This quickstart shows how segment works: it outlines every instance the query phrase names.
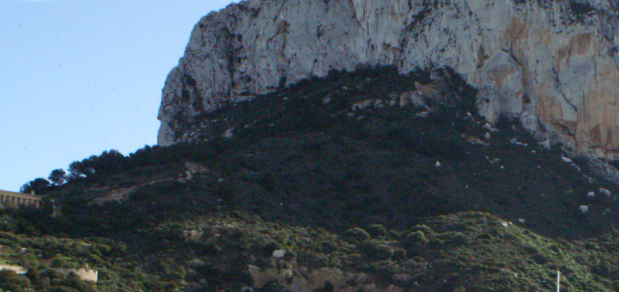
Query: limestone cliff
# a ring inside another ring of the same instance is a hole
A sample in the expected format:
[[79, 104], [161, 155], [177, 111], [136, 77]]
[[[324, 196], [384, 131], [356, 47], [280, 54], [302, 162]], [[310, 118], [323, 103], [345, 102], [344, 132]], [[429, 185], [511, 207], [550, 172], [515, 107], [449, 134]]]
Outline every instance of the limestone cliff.
[[616, 0], [567, 1], [485, 0], [420, 1], [416, 0], [248, 0], [209, 14], [201, 19], [193, 30], [185, 54], [166, 79], [159, 116], [161, 123], [158, 139], [159, 145], [168, 145], [184, 140], [183, 131], [194, 116], [211, 111], [224, 104], [242, 101], [312, 76], [324, 76], [332, 69], [354, 70], [357, 65], [396, 65], [403, 74], [419, 67], [452, 67], [470, 83], [479, 88], [478, 105], [480, 113], [493, 123], [502, 115], [516, 118], [539, 138], [560, 142], [577, 153], [589, 152], [598, 156], [617, 158], [619, 154], [618, 84], [619, 64], [617, 31], [619, 4]]

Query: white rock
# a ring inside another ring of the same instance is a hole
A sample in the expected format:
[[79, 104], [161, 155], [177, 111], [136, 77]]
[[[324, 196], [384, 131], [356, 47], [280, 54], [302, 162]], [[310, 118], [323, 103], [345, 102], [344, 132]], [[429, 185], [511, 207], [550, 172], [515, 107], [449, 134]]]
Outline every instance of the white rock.
[[523, 146], [527, 147], [528, 145], [529, 144], [518, 141], [516, 138], [511, 138], [513, 139], [510, 139], [510, 143], [517, 145]]
[[491, 138], [491, 134], [487, 132], [484, 134], [484, 138], [488, 140], [492, 139]]
[[[204, 265], [205, 264], [202, 260], [195, 258], [187, 262], [187, 265], [193, 268], [199, 267]], [[252, 265], [247, 265], [250, 266]]]
[[285, 254], [285, 251], [280, 249], [276, 250], [274, 250], [272, 254], [273, 257], [276, 258], [283, 258]]
[[582, 214], [587, 214], [589, 211], [589, 206], [587, 205], [582, 205], [578, 208], [579, 210]]
[[518, 221], [523, 224], [526, 222], [525, 219], [521, 218], [519, 218]]
[[426, 100], [425, 99], [423, 95], [418, 91], [413, 91], [409, 93], [411, 95], [409, 95], [411, 103], [416, 107], [420, 107], [427, 108]]
[[492, 125], [488, 123], [485, 123], [483, 127], [485, 129], [490, 131], [491, 132], [498, 132], [499, 130], [492, 127]]
[[223, 133], [223, 137], [226, 138], [232, 138], [233, 136], [234, 127], [228, 129]]
[[611, 195], [611, 191], [608, 190], [604, 188], [599, 188], [599, 190], [598, 188], [599, 192], [607, 196], [608, 197], [612, 196]]
[[571, 163], [572, 163], [572, 160], [570, 158], [563, 156], [561, 156], [561, 158], [564, 162]]
[[435, 166], [437, 167], [441, 167], [441, 163], [438, 161], [436, 161]]
[[589, 198], [594, 198], [595, 196], [595, 192], [591, 191], [589, 192], [588, 192], [586, 196]]
[[423, 118], [426, 118], [429, 114], [429, 112], [427, 111], [422, 111], [419, 113], [415, 114], [415, 116]]
[[542, 147], [547, 150], [551, 150], [551, 144], [550, 140], [546, 139], [548, 140], [541, 141], [543, 142], [538, 142], [538, 144]]
[[373, 105], [374, 105], [374, 101], [371, 99], [366, 99], [366, 100], [354, 103], [352, 107], [352, 111], [363, 110]]

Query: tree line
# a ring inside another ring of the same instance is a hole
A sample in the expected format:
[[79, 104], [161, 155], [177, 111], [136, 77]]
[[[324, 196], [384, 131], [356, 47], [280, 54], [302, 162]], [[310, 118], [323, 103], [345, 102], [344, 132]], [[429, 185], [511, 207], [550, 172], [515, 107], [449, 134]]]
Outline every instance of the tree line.
[[40, 177], [26, 183], [20, 188], [20, 192], [25, 193], [43, 194], [51, 188], [60, 186], [74, 181], [83, 180], [95, 180], [106, 176], [141, 167], [170, 164], [184, 159], [199, 160], [206, 160], [212, 157], [213, 152], [220, 152], [232, 146], [224, 139], [215, 140], [207, 144], [194, 144], [186, 143], [173, 145], [168, 147], [150, 146], [146, 146], [127, 156], [124, 155], [115, 149], [104, 151], [99, 155], [93, 155], [83, 160], [70, 163], [66, 171], [63, 169], [58, 169], [52, 170], [47, 179]]

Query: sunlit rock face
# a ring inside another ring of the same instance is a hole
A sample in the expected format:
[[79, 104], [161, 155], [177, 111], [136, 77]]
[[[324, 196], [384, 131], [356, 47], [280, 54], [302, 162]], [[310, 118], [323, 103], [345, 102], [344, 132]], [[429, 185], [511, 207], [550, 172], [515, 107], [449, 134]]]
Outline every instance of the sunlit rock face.
[[576, 153], [589, 152], [601, 157], [616, 158], [619, 153], [619, 122], [617, 118], [619, 89], [619, 66], [617, 30], [619, 22], [617, 2], [596, 0], [587, 2], [506, 0], [502, 1], [466, 0], [439, 1], [391, 0], [279, 0], [273, 1], [252, 0], [230, 5], [221, 11], [211, 13], [201, 19], [194, 29], [184, 55], [166, 80], [158, 118], [162, 121], [158, 139], [159, 146], [189, 140], [183, 131], [195, 116], [214, 110], [224, 104], [242, 101], [312, 76], [325, 76], [332, 69], [353, 71], [357, 65], [396, 65], [403, 74], [419, 67], [433, 67], [450, 66], [480, 90], [477, 103], [481, 114], [490, 122], [496, 122], [500, 116], [519, 119], [525, 127], [540, 139], [560, 142]]

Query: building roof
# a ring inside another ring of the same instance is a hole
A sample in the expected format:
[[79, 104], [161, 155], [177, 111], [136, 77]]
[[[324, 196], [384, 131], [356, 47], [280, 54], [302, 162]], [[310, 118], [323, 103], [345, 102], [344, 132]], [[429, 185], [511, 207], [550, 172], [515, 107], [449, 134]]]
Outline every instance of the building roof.
[[8, 191], [0, 190], [0, 195], [16, 196], [18, 197], [34, 199], [41, 199], [42, 197], [38, 195], [21, 193]]

